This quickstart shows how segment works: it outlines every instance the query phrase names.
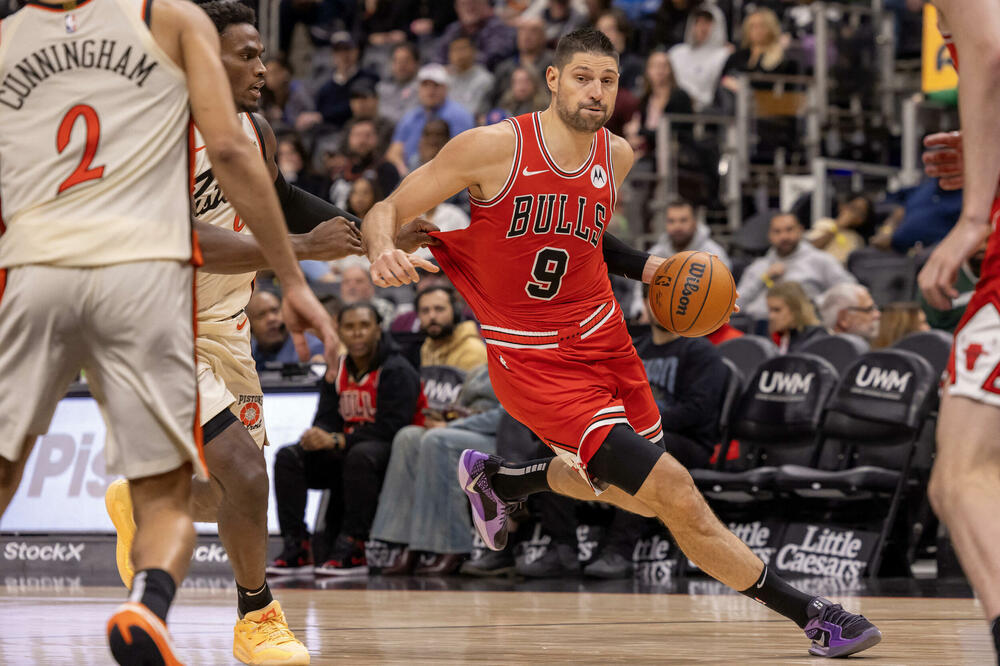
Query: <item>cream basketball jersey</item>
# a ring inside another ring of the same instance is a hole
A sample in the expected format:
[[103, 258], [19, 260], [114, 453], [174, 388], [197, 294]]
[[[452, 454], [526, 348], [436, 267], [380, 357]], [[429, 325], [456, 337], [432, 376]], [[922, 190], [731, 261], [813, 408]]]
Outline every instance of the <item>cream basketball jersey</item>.
[[[214, 176], [200, 132], [194, 131], [194, 151], [195, 161], [192, 193], [195, 217], [202, 222], [241, 233], [250, 234], [250, 229], [246, 227], [233, 207], [226, 199]], [[196, 284], [197, 292], [198, 318], [203, 321], [218, 321], [229, 318], [241, 312], [250, 299], [255, 272], [235, 275], [213, 274], [199, 271]], [[262, 143], [249, 113], [241, 113], [240, 118], [243, 128], [249, 139], [263, 154]]]
[[147, 260], [190, 260], [192, 256], [189, 189], [189, 103], [184, 73], [156, 43], [147, 25], [154, 0], [85, 0], [53, 6], [30, 3], [0, 24], [0, 202], [5, 230], [0, 239], [0, 268], [28, 264], [86, 267]]

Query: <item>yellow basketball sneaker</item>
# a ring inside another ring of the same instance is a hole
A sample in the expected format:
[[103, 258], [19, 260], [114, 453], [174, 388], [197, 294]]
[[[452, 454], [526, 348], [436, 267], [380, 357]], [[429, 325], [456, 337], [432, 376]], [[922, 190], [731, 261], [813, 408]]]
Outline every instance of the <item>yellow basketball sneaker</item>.
[[133, 515], [133, 508], [128, 481], [124, 479], [119, 479], [110, 484], [105, 495], [106, 509], [117, 532], [116, 560], [119, 574], [125, 586], [130, 589], [135, 574], [131, 556], [131, 550], [136, 530], [136, 526]]
[[256, 665], [304, 665], [310, 663], [310, 656], [305, 646], [297, 639], [289, 628], [279, 603], [276, 599], [262, 609], [248, 613], [235, 624], [233, 654], [242, 663]]

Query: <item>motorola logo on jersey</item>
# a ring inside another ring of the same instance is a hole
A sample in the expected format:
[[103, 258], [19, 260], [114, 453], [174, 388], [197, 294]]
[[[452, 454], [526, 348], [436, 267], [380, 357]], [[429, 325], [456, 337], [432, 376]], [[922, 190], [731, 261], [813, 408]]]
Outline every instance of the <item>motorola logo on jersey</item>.
[[595, 164], [592, 169], [590, 175], [592, 185], [596, 188], [604, 188], [608, 183], [608, 177], [603, 167], [599, 164]]
[[514, 211], [506, 238], [515, 238], [531, 233], [535, 235], [555, 234], [568, 236], [572, 235], [597, 247], [606, 225], [608, 211], [604, 204], [597, 202], [592, 205], [585, 196], [579, 196], [572, 202], [568, 194], [539, 194], [516, 196], [513, 203]]

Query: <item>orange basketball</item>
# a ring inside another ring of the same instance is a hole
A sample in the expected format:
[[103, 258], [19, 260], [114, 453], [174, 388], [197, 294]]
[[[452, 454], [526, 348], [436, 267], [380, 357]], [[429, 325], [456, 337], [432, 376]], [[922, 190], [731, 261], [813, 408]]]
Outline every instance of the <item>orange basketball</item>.
[[718, 257], [702, 251], [686, 251], [677, 254], [661, 264], [651, 280], [648, 299], [652, 313], [663, 327], [684, 337], [698, 337], [712, 333], [725, 323], [731, 313], [736, 297], [735, 282], [730, 272]]

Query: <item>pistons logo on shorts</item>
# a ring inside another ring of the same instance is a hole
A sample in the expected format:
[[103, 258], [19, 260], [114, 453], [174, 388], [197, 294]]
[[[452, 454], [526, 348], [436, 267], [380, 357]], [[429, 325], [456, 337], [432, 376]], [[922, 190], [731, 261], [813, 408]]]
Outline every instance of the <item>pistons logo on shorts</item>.
[[244, 404], [240, 411], [240, 419], [246, 428], [252, 428], [260, 424], [262, 415], [262, 408], [260, 403], [256, 401], [249, 401]]

